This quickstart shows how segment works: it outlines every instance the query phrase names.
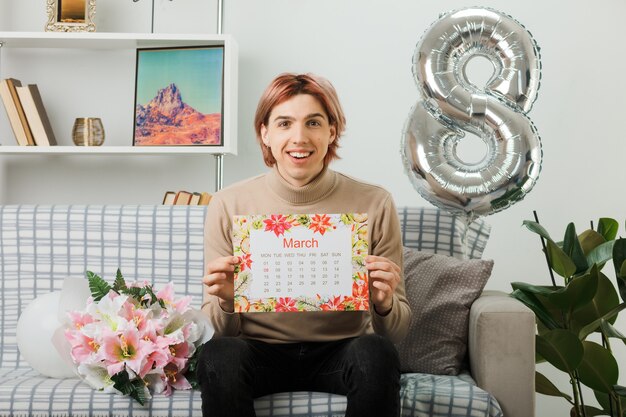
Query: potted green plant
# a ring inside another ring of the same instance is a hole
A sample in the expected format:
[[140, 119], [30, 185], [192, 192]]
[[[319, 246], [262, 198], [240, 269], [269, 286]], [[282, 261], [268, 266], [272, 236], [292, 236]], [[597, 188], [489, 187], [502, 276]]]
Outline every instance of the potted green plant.
[[[535, 214], [536, 221], [523, 221], [524, 225], [531, 231], [539, 235], [550, 271], [551, 285], [533, 285], [522, 282], [514, 282], [512, 296], [528, 306], [535, 314], [537, 323], [536, 350], [537, 363], [547, 361], [559, 370], [567, 374], [571, 388], [572, 396], [564, 392], [542, 374], [536, 371], [536, 392], [548, 395], [562, 397], [572, 405], [570, 416], [583, 417], [606, 415], [614, 417], [626, 417], [626, 387], [618, 385], [619, 367], [611, 348], [611, 340], [626, 343], [626, 338], [614, 325], [619, 313], [626, 308], [626, 238], [616, 238], [619, 226], [617, 220], [601, 217], [595, 230], [592, 224], [590, 229], [578, 234], [573, 223], [568, 224], [562, 241], [555, 241], [539, 222]], [[600, 408], [586, 404], [581, 385], [589, 387], [594, 393]], [[615, 274], [615, 283], [602, 272], [607, 263], [612, 263]], [[553, 272], [563, 278], [558, 284], [555, 279]]]

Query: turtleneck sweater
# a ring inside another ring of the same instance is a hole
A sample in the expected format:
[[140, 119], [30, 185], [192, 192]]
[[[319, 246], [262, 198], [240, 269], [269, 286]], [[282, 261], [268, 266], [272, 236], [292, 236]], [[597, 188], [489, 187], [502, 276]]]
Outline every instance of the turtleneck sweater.
[[[275, 167], [266, 173], [232, 185], [214, 194], [207, 209], [204, 244], [205, 262], [220, 257], [233, 255], [232, 230], [232, 220], [235, 215], [270, 214], [359, 213], [368, 213], [368, 234], [369, 254], [385, 257], [402, 267], [402, 248], [399, 222], [395, 206], [390, 194], [381, 187], [365, 183], [326, 168], [312, 181], [304, 186], [296, 187], [286, 182]], [[273, 343], [289, 343], [311, 341], [330, 341], [353, 337], [373, 332], [387, 337], [395, 343], [403, 339], [408, 329], [411, 313], [406, 297], [403, 278], [393, 294], [392, 310], [383, 316], [377, 313], [372, 302], [368, 311], [332, 312], [272, 312], [232, 313], [223, 311], [216, 297], [204, 292], [203, 310], [209, 317], [215, 329], [215, 337], [226, 336], [238, 336]]]

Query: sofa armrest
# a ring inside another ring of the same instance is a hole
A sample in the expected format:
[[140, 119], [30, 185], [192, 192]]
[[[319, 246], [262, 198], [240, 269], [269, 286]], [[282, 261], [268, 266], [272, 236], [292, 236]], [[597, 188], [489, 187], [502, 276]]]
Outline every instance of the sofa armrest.
[[469, 336], [469, 354], [471, 373], [478, 386], [495, 396], [501, 406], [506, 417], [529, 417], [535, 415], [535, 314], [520, 302], [499, 291], [485, 291], [473, 304], [470, 311]]

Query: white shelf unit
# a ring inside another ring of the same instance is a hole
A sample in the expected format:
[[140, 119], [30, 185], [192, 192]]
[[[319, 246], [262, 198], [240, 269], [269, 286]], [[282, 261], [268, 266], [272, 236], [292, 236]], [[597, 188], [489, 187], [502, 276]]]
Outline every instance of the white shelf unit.
[[159, 34], [137, 33], [97, 33], [27, 32], [0, 32], [0, 78], [7, 78], [2, 72], [2, 51], [6, 48], [18, 48], [57, 49], [74, 51], [87, 50], [134, 50], [142, 48], [178, 47], [201, 46], [224, 46], [223, 91], [223, 146], [148, 146], [138, 147], [132, 146], [132, 137], [124, 138], [116, 141], [130, 144], [128, 146], [108, 145], [106, 140], [102, 146], [94, 147], [63, 145], [48, 147], [30, 147], [7, 145], [14, 142], [14, 138], [0, 138], [5, 145], [0, 147], [0, 155], [156, 155], [216, 155], [216, 189], [221, 188], [223, 172], [223, 155], [237, 155], [237, 98], [238, 68], [238, 48], [236, 42], [230, 35], [220, 34]]

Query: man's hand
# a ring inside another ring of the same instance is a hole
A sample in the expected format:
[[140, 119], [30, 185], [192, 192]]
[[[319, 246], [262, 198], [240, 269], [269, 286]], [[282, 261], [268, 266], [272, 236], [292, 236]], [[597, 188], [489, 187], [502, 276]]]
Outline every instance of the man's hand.
[[220, 306], [225, 312], [234, 312], [234, 272], [235, 268], [239, 263], [239, 258], [235, 256], [228, 256], [215, 259], [207, 264], [207, 274], [203, 278], [203, 284], [206, 286], [208, 294], [218, 297]]
[[386, 315], [391, 311], [393, 304], [393, 295], [397, 286], [401, 279], [401, 268], [395, 263], [384, 257], [369, 255], [365, 259], [365, 265], [369, 272], [371, 296], [371, 301], [374, 305], [376, 312], [381, 315]]

